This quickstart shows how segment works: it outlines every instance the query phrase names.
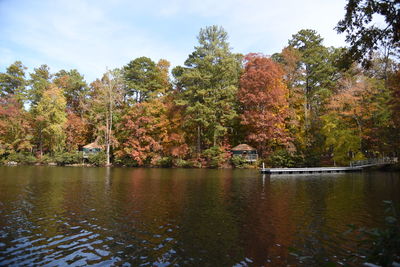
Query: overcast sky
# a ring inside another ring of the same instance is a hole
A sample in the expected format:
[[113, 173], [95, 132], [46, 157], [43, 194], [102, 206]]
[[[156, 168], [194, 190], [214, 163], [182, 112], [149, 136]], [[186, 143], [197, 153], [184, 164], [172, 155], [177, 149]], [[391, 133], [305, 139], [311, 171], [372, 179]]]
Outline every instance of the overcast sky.
[[229, 33], [229, 41], [233, 51], [239, 53], [260, 52], [268, 55], [281, 51], [293, 34], [302, 29], [314, 29], [323, 37], [325, 46], [344, 46], [344, 36], [336, 34], [333, 28], [344, 15], [345, 0], [180, 0], [66, 0], [0, 0], [0, 71], [4, 72], [7, 66], [19, 59], [31, 71], [42, 64], [47, 64], [53, 73], [63, 69], [76, 69], [85, 76], [86, 81], [90, 82], [102, 75], [106, 69], [121, 67], [137, 57], [146, 56], [156, 61], [162, 58], [167, 59], [173, 66], [182, 65], [197, 43], [197, 38], [200, 28], [212, 25], [220, 25]]

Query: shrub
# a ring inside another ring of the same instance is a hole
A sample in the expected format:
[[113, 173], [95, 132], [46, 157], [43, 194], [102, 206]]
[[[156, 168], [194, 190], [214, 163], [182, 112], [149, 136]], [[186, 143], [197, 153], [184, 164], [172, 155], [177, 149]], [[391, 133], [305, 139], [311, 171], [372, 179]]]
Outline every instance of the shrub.
[[218, 168], [223, 166], [228, 160], [230, 156], [230, 154], [222, 148], [218, 146], [214, 146], [204, 151], [203, 151], [202, 155], [205, 160], [206, 160], [207, 164], [208, 167], [213, 168]]
[[114, 164], [121, 166], [132, 167], [138, 167], [138, 165], [137, 161], [128, 156], [125, 156], [121, 158], [116, 156], [114, 159]]
[[273, 152], [270, 157], [269, 160], [271, 166], [274, 167], [294, 167], [296, 164], [296, 157], [294, 156], [286, 150], [278, 150], [274, 152]]
[[35, 164], [37, 160], [32, 154], [28, 153], [12, 153], [7, 156], [6, 162], [10, 162], [13, 161], [22, 164]]
[[194, 161], [190, 161], [181, 159], [176, 159], [174, 162], [174, 166], [182, 168], [191, 168], [195, 166], [195, 162]]
[[319, 164], [321, 160], [321, 154], [320, 152], [315, 150], [316, 149], [307, 149], [304, 153], [304, 158], [302, 161], [302, 165], [305, 166], [309, 167], [314, 166], [319, 166]]
[[105, 152], [102, 151], [97, 153], [91, 154], [89, 155], [88, 160], [89, 163], [95, 166], [104, 166], [106, 163], [106, 156]]
[[166, 168], [171, 167], [172, 167], [173, 163], [172, 158], [170, 157], [163, 157], [159, 158], [156, 164], [158, 166]]
[[238, 156], [236, 155], [232, 157], [231, 160], [232, 165], [236, 168], [247, 168], [249, 164], [248, 163], [242, 156]]
[[81, 163], [83, 159], [82, 153], [80, 152], [59, 152], [54, 155], [54, 160], [57, 164], [58, 165], [64, 166], [64, 165]]
[[176, 159], [174, 162], [174, 166], [183, 168], [187, 167], [187, 161], [182, 159]]
[[41, 157], [37, 159], [37, 163], [44, 164], [48, 164], [56, 161], [55, 160], [55, 159], [49, 155], [46, 154]]

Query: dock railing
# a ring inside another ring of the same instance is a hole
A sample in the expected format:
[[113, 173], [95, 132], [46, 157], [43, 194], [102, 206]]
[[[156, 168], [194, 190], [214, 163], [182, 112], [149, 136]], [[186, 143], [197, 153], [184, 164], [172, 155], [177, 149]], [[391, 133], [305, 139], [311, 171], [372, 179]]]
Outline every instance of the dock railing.
[[352, 161], [350, 163], [350, 167], [354, 167], [371, 166], [376, 165], [393, 164], [398, 162], [398, 158], [396, 157], [384, 157], [382, 158], [373, 158], [364, 160]]

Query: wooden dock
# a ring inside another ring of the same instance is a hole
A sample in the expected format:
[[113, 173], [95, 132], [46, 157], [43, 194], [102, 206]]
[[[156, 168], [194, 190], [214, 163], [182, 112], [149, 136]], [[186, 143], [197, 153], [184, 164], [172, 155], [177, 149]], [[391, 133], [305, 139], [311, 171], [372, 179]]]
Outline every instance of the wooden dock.
[[309, 174], [328, 173], [337, 173], [354, 172], [361, 171], [364, 169], [361, 167], [314, 167], [312, 168], [261, 168], [260, 171], [263, 174]]
[[385, 157], [383, 158], [375, 158], [364, 160], [350, 162], [350, 167], [317, 167], [295, 168], [265, 168], [264, 162], [262, 168], [259, 169], [262, 174], [307, 174], [330, 173], [341, 173], [362, 171], [365, 168], [376, 167], [398, 163], [398, 157]]

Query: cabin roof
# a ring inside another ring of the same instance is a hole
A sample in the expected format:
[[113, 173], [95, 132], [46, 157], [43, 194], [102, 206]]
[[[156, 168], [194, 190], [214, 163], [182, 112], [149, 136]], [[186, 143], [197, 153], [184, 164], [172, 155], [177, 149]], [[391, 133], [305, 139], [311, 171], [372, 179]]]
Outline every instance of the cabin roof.
[[231, 149], [231, 151], [255, 151], [256, 149], [246, 144], [240, 144]]
[[96, 142], [91, 142], [93, 143], [88, 144], [82, 147], [85, 148], [91, 149], [96, 148], [103, 149], [103, 148], [102, 146], [97, 144]]

